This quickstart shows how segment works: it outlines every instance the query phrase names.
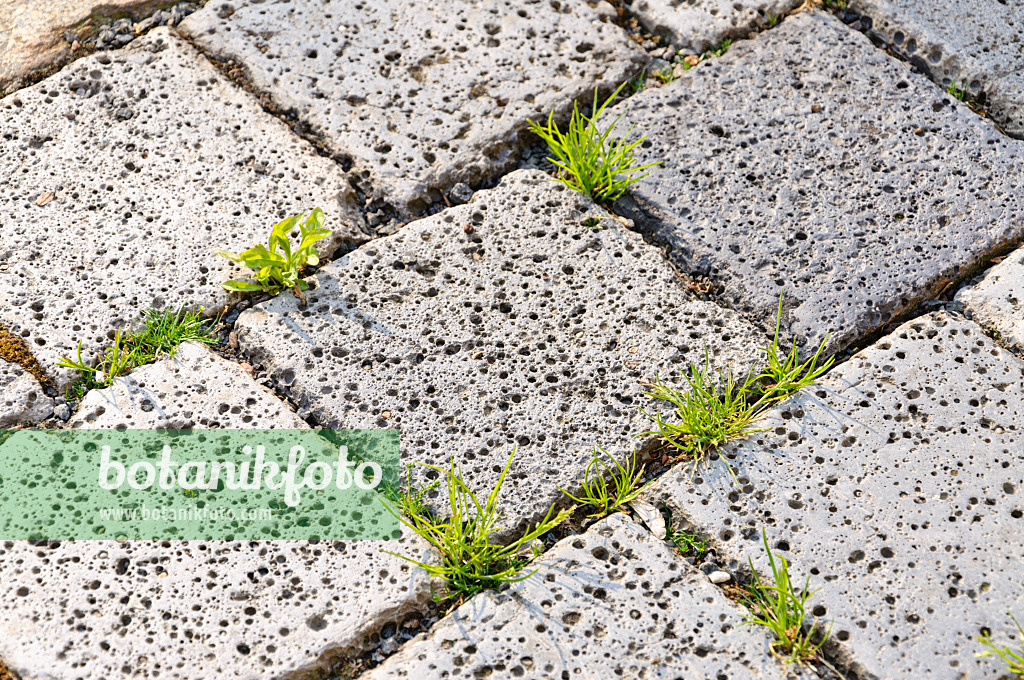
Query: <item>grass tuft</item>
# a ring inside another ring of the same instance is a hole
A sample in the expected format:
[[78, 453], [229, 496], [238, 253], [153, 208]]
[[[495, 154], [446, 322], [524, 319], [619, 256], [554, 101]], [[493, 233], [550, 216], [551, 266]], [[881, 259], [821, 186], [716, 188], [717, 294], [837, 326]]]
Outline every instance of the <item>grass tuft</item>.
[[977, 640], [988, 649], [974, 654], [978, 658], [983, 658], [995, 655], [1001, 658], [1006, 665], [1008, 672], [1020, 678], [1024, 678], [1024, 629], [1013, 615], [1008, 613], [1018, 632], [1018, 641], [1022, 649], [1019, 653], [1013, 650], [1008, 646], [999, 646], [992, 642], [990, 631], [984, 630]]
[[505, 545], [494, 543], [493, 536], [504, 528], [499, 525], [500, 514], [496, 507], [498, 495], [515, 454], [513, 450], [494, 488], [482, 503], [466, 484], [460, 470], [452, 460], [448, 469], [424, 464], [442, 475], [452, 515], [445, 519], [438, 519], [432, 513], [413, 511], [406, 517], [402, 517], [388, 504], [388, 508], [404, 524], [430, 544], [440, 555], [440, 564], [427, 564], [405, 556], [391, 553], [424, 569], [432, 576], [446, 580], [448, 591], [434, 596], [436, 600], [455, 599], [458, 603], [484, 590], [499, 588], [503, 584], [525, 580], [535, 572], [523, 575], [522, 571], [540, 552], [531, 542], [556, 527], [571, 515], [573, 507], [556, 513], [553, 505], [543, 520], [517, 539]]
[[145, 327], [140, 331], [116, 330], [112, 345], [101, 352], [99, 359], [93, 365], [82, 359], [81, 341], [78, 345], [75, 359], [64, 356], [57, 362], [57, 366], [79, 370], [79, 377], [68, 388], [65, 395], [68, 400], [78, 400], [90, 389], [110, 386], [115, 378], [128, 372], [135, 368], [152, 362], [162, 355], [174, 355], [182, 342], [192, 341], [207, 344], [216, 344], [217, 340], [213, 332], [217, 319], [202, 319], [199, 311], [185, 310], [184, 306], [175, 311], [150, 309], [146, 311], [143, 321]]
[[705, 361], [703, 367], [691, 362], [689, 375], [685, 376], [690, 390], [683, 392], [664, 384], [656, 377], [647, 396], [667, 402], [673, 406], [673, 420], [668, 420], [662, 412], [641, 411], [654, 421], [654, 429], [642, 434], [658, 436], [697, 464], [704, 461], [710, 453], [725, 444], [757, 431], [752, 425], [775, 403], [812, 384], [833, 365], [834, 357], [822, 362], [821, 357], [828, 339], [823, 340], [816, 353], [806, 361], [800, 362], [795, 340], [788, 354], [782, 354], [779, 343], [783, 299], [780, 294], [775, 333], [770, 345], [761, 349], [765, 354], [765, 363], [758, 373], [751, 372], [741, 381], [737, 380], [730, 369], [716, 378], [712, 374], [709, 352], [705, 347]]
[[701, 559], [707, 550], [706, 540], [695, 533], [691, 532], [686, 532], [675, 528], [669, 527], [666, 533], [666, 539], [674, 544], [677, 550], [683, 555]]
[[[574, 495], [559, 487], [564, 494], [578, 503], [592, 507], [596, 510], [587, 516], [592, 518], [603, 517], [617, 510], [637, 497], [650, 482], [642, 484], [644, 466], [637, 466], [635, 451], [623, 466], [615, 458], [599, 447], [594, 447], [592, 458], [585, 471], [579, 496]], [[605, 457], [611, 464], [605, 462]]]
[[816, 644], [813, 640], [817, 626], [816, 620], [804, 630], [807, 603], [816, 592], [809, 590], [809, 575], [802, 589], [798, 590], [791, 581], [788, 561], [781, 555], [775, 556], [769, 548], [766, 535], [762, 528], [763, 543], [768, 556], [773, 576], [773, 584], [769, 585], [763, 582], [748, 556], [748, 561], [752, 574], [751, 595], [744, 603], [752, 612], [743, 622], [767, 627], [776, 639], [771, 645], [772, 652], [786, 663], [802, 663], [818, 659], [818, 653], [830, 634], [831, 624]]
[[599, 107], [596, 88], [591, 115], [580, 113], [578, 104], [574, 102], [572, 115], [566, 133], [562, 132], [554, 121], [552, 112], [544, 125], [530, 120], [529, 129], [546, 143], [553, 156], [547, 159], [560, 170], [557, 180], [599, 202], [615, 200], [623, 194], [626, 188], [646, 176], [645, 170], [661, 163], [660, 161], [638, 166], [633, 151], [645, 139], [646, 135], [631, 142], [627, 141], [636, 127], [632, 125], [623, 137], [613, 137], [611, 133], [624, 114], [620, 114], [604, 130], [598, 129], [597, 120], [628, 83], [624, 83]]

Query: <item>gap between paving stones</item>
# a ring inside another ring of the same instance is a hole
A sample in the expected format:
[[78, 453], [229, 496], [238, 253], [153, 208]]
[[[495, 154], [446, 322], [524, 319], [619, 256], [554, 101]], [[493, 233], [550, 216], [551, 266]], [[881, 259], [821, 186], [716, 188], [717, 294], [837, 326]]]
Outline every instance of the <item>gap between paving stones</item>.
[[[72, 62], [98, 52], [122, 48], [154, 28], [165, 25], [174, 26], [192, 12], [201, 7], [207, 0], [122, 0], [104, 5], [104, 0], [96, 0], [89, 17], [77, 23], [53, 28], [55, 34], [60, 31], [61, 36], [54, 38], [47, 56], [40, 59], [40, 64], [28, 73], [12, 77], [0, 87], [0, 98], [31, 86], [57, 73]], [[0, 10], [7, 8], [13, 17], [16, 4], [29, 5], [34, 0], [0, 0]], [[118, 30], [123, 20], [134, 20], [129, 33]], [[99, 39], [109, 33], [110, 40], [104, 43]], [[63, 45], [68, 51], [61, 50]]]

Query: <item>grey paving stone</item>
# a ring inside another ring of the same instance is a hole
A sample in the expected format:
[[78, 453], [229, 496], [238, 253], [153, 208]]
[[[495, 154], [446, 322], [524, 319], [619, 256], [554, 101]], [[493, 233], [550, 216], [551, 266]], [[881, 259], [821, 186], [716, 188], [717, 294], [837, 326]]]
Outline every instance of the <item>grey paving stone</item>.
[[1018, 187], [1024, 179], [1024, 147], [919, 76], [826, 13], [804, 12], [700, 65], [665, 87], [644, 91], [615, 108], [609, 115], [627, 114], [621, 125], [635, 124], [650, 137], [639, 150], [642, 161], [665, 160], [632, 189], [633, 203], [623, 200], [619, 206], [653, 237], [672, 246], [671, 258], [681, 270], [709, 275], [725, 288], [719, 300], [770, 328], [781, 290], [786, 292], [785, 326], [815, 343], [831, 332], [830, 347], [837, 350], [944, 288], [949, 281], [965, 274], [987, 253], [1024, 232], [1024, 199]]
[[414, 557], [425, 557], [423, 546], [413, 541], [300, 542], [76, 541], [37, 544], [8, 541], [0, 544], [0, 658], [21, 680], [65, 679], [104, 680], [115, 677], [184, 679], [326, 677], [324, 670], [341, 655], [360, 648], [363, 639], [388, 622], [399, 622], [425, 607], [431, 596], [425, 572], [381, 550], [395, 550]]
[[183, 343], [174, 357], [164, 357], [155, 363], [135, 369], [129, 375], [115, 379], [113, 386], [88, 392], [69, 425], [75, 427], [151, 429], [156, 428], [248, 428], [257, 427], [308, 428], [307, 424], [266, 388], [256, 383], [248, 372], [236, 363], [218, 357], [200, 343]]
[[441, 678], [445, 677], [538, 678], [592, 677], [597, 678], [767, 678], [800, 677], [794, 669], [787, 669], [770, 654], [766, 639], [759, 630], [741, 624], [746, 611], [731, 601], [700, 572], [682, 561], [667, 545], [621, 514], [614, 514], [581, 535], [565, 538], [536, 563], [537, 573], [499, 594], [490, 591], [472, 599], [364, 677], [372, 680], [387, 678]]
[[[418, 559], [428, 559], [424, 543], [407, 538], [403, 543], [375, 541], [331, 542], [70, 541], [54, 544], [7, 541], [0, 546], [0, 658], [22, 679], [60, 678], [104, 679], [113, 677], [224, 678], [306, 677], [325, 669], [342, 654], [361, 649], [365, 639], [385, 625], [424, 610], [431, 594], [425, 573], [382, 550], [398, 551]], [[109, 389], [90, 391], [70, 426], [79, 428], [222, 427], [244, 428], [309, 427], [236, 365], [212, 355], [201, 345], [186, 343], [175, 357], [136, 370]]]
[[627, 5], [647, 30], [654, 34], [667, 36], [673, 45], [688, 54], [699, 54], [720, 44], [723, 39], [746, 38], [751, 31], [767, 24], [767, 15], [780, 16], [787, 13], [799, 5], [801, 0], [693, 0], [685, 3], [678, 0], [635, 0]]
[[1024, 355], [1024, 293], [1024, 249], [1017, 249], [1002, 262], [993, 267], [978, 284], [960, 290], [956, 298], [973, 320], [994, 336], [1000, 344], [1020, 355]]
[[266, 239], [275, 220], [320, 206], [335, 233], [323, 253], [344, 241], [363, 241], [359, 218], [347, 201], [350, 189], [338, 165], [318, 154], [280, 121], [265, 113], [251, 97], [229, 82], [193, 48], [164, 28], [158, 28], [125, 49], [81, 59], [48, 79], [0, 100], [0, 175], [7, 179], [0, 203], [5, 226], [0, 232], [0, 321], [24, 339], [61, 388], [73, 374], [53, 368], [60, 355], [71, 354], [80, 340], [86, 357], [108, 342], [115, 328], [136, 320], [147, 306], [192, 304], [214, 309], [230, 299], [219, 283], [247, 273], [212, 252], [219, 247], [237, 251]]
[[54, 400], [45, 393], [38, 380], [20, 366], [0, 359], [0, 428], [9, 427], [20, 424], [31, 424], [48, 418], [53, 412]]
[[850, 9], [870, 20], [871, 32], [911, 59], [922, 71], [928, 74], [944, 89], [953, 81], [959, 88], [966, 82], [972, 94], [985, 93], [987, 110], [1006, 132], [1017, 137], [1024, 137], [1024, 51], [1020, 48], [1024, 39], [1024, 10], [1019, 3], [999, 0], [970, 0], [966, 2], [943, 0], [921, 4], [912, 0], [851, 0]]
[[615, 25], [604, 21], [582, 0], [522, 3], [516, 0], [378, 0], [356, 3], [345, 0], [296, 0], [288, 2], [213, 1], [184, 21], [180, 28], [216, 57], [240, 62], [257, 89], [268, 93], [278, 106], [294, 111], [332, 151], [355, 162], [351, 177], [371, 190], [371, 197], [414, 212], [440, 197], [430, 189], [445, 189], [460, 181], [473, 184], [513, 168], [527, 119], [546, 117], [551, 109], [565, 113], [574, 98], [592, 97], [595, 86], [614, 87], [641, 69], [646, 55]]
[[664, 379], [682, 382], [678, 369], [703, 358], [705, 342], [717, 366], [735, 363], [742, 372], [758, 357], [765, 338], [731, 312], [691, 299], [657, 249], [609, 219], [599, 231], [581, 226], [586, 214], [601, 214], [594, 204], [536, 171], [518, 171], [505, 177], [496, 189], [476, 193], [470, 203], [409, 224], [396, 235], [374, 241], [322, 269], [301, 313], [288, 293], [241, 313], [236, 324], [239, 341], [305, 415], [324, 427], [398, 427], [402, 432], [402, 459], [439, 464], [453, 456], [477, 491], [490, 491], [514, 446], [518, 452], [503, 490], [503, 506], [513, 518], [535, 517], [561, 496], [556, 487], [581, 477], [595, 444], [624, 457], [650, 423], [638, 410], [649, 405], [642, 382], [660, 372]]
[[944, 311], [910, 321], [833, 370], [815, 387], [782, 404], [760, 424], [765, 431], [723, 451], [737, 468], [739, 488], [719, 462], [700, 469], [692, 480], [688, 469], [671, 471], [644, 495], [651, 502], [663, 501], [712, 535], [722, 556], [743, 564], [751, 556], [760, 570], [768, 570], [759, 532], [766, 527], [770, 545], [792, 560], [794, 578], [811, 577], [811, 588], [822, 588], [811, 603], [817, 615], [834, 622], [832, 632], [867, 677], [953, 679], [1000, 676], [997, 663], [973, 657], [981, 649], [975, 638], [985, 626], [1004, 639], [1011, 626], [1005, 612], [1024, 612], [1024, 576], [1019, 566], [1024, 554], [1022, 418], [1024, 414], [1024, 363], [996, 345], [975, 324]]
[[0, 0], [0, 94], [19, 85], [20, 81], [38, 71], [66, 60], [71, 54], [71, 45], [65, 37], [67, 31], [88, 26], [91, 19], [114, 15], [143, 13], [174, 4], [175, 0], [48, 0], [42, 3], [31, 0]]

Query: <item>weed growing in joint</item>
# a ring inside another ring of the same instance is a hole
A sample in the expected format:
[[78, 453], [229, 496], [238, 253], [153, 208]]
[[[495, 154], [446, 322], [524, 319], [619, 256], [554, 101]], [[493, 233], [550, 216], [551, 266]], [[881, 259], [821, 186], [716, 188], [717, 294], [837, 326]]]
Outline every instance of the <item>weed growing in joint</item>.
[[384, 490], [385, 496], [397, 506], [401, 514], [407, 517], [418, 516], [428, 516], [432, 514], [425, 501], [426, 494], [439, 486], [441, 480], [435, 480], [426, 486], [421, 488], [415, 486], [412, 479], [412, 464], [407, 464], [407, 478], [404, 487], [396, 488], [389, 486]]
[[[635, 499], [648, 484], [642, 484], [644, 466], [637, 466], [635, 452], [623, 466], [615, 458], [599, 447], [594, 447], [591, 461], [585, 470], [579, 497], [559, 487], [560, 491], [573, 500], [582, 505], [589, 505], [596, 510], [587, 517], [602, 517], [622, 508], [625, 504]], [[611, 464], [602, 459], [607, 459]]]
[[737, 381], [731, 370], [712, 378], [709, 352], [706, 348], [704, 367], [691, 363], [687, 380], [690, 390], [684, 393], [663, 384], [657, 376], [648, 393], [649, 397], [670, 403], [673, 407], [674, 421], [668, 421], [661, 412], [650, 413], [641, 411], [655, 422], [655, 429], [641, 434], [657, 435], [697, 463], [703, 461], [709, 453], [726, 443], [758, 431], [751, 427], [775, 403], [810, 385], [832, 366], [834, 359], [830, 358], [819, 365], [828, 338], [824, 339], [812, 358], [800, 363], [795, 340], [788, 354], [780, 355], [779, 336], [781, 328], [782, 298], [780, 294], [775, 333], [771, 345], [760, 350], [766, 353], [766, 362], [758, 373], [750, 372], [743, 381]]
[[644, 170], [661, 163], [661, 161], [638, 165], [633, 153], [634, 149], [646, 139], [646, 134], [631, 142], [627, 141], [636, 127], [632, 125], [623, 137], [612, 137], [611, 133], [624, 114], [620, 114], [602, 132], [597, 125], [597, 120], [628, 83], [624, 83], [599, 107], [596, 88], [591, 116], [581, 114], [576, 103], [566, 132], [562, 133], [550, 114], [545, 126], [530, 120], [529, 129], [546, 143], [553, 156], [547, 159], [559, 169], [558, 181], [600, 202], [615, 200], [623, 194], [627, 187], [648, 175]]
[[484, 590], [499, 588], [502, 584], [523, 581], [534, 573], [521, 574], [522, 570], [539, 554], [539, 549], [530, 547], [531, 542], [556, 527], [571, 515], [574, 507], [556, 513], [553, 505], [544, 518], [525, 534], [507, 545], [495, 544], [491, 538], [503, 528], [498, 524], [497, 498], [515, 453], [514, 449], [495, 486], [484, 502], [480, 501], [463, 480], [461, 469], [452, 461], [448, 469], [425, 465], [443, 475], [451, 513], [448, 519], [437, 519], [431, 513], [411, 512], [407, 518], [400, 516], [387, 504], [388, 509], [404, 524], [430, 544], [441, 556], [440, 564], [427, 564], [405, 556], [391, 553], [424, 569], [432, 576], [443, 579], [447, 584], [447, 592], [434, 596], [436, 600], [454, 598], [459, 602]]
[[1022, 649], [1019, 653], [1013, 650], [1008, 646], [998, 646], [992, 642], [990, 631], [986, 630], [977, 638], [979, 643], [988, 648], [975, 654], [978, 659], [996, 655], [1001, 658], [1006, 665], [1008, 672], [1024, 680], [1024, 630], [1014, 616], [1008, 613], [1018, 632], [1018, 641]]
[[802, 589], [797, 590], [791, 580], [787, 560], [781, 555], [775, 556], [769, 548], [766, 535], [762, 529], [763, 543], [768, 556], [774, 582], [771, 586], [762, 581], [748, 556], [748, 561], [752, 574], [751, 595], [744, 603], [752, 612], [744, 619], [745, 623], [763, 626], [769, 629], [776, 638], [771, 647], [774, 654], [787, 663], [801, 663], [814, 660], [831, 632], [831, 624], [816, 644], [813, 640], [817, 626], [816, 620], [804, 631], [804, 621], [806, 614], [806, 604], [817, 591], [809, 591], [809, 576]]
[[961, 88], [957, 88], [955, 80], [949, 84], [946, 91], [960, 101], [966, 102], [968, 97], [967, 92], [967, 84], [965, 80]]
[[[220, 284], [227, 290], [241, 292], [262, 292], [276, 295], [286, 288], [291, 288], [300, 299], [304, 299], [301, 291], [308, 289], [308, 284], [299, 277], [302, 267], [318, 265], [319, 260], [314, 243], [330, 236], [333, 231], [321, 228], [324, 218], [323, 211], [317, 207], [303, 224], [303, 214], [292, 216], [275, 225], [271, 232], [267, 246], [258, 244], [239, 254], [217, 249], [216, 253], [232, 261], [243, 265], [255, 271], [256, 283], [233, 280]], [[289, 234], [297, 225], [300, 230], [300, 242], [293, 252]]]
[[781, 15], [777, 15], [765, 14], [766, 22], [766, 27], [769, 29], [774, 28], [779, 22], [781, 18]]
[[690, 556], [698, 559], [702, 558], [707, 549], [706, 540], [695, 533], [682, 531], [671, 527], [666, 531], [666, 539], [674, 544], [677, 550], [684, 556]]
[[214, 344], [218, 341], [212, 332], [218, 320], [201, 318], [200, 311], [190, 311], [181, 307], [177, 311], [149, 309], [145, 314], [143, 330], [136, 332], [116, 329], [113, 344], [102, 352], [98, 361], [92, 366], [82, 359], [81, 343], [78, 344], [76, 359], [64, 356], [57, 362], [57, 366], [79, 370], [80, 377], [69, 386], [65, 395], [68, 400], [78, 400], [90, 389], [109, 386], [117, 376], [122, 375], [137, 367], [153, 362], [161, 355], [174, 355], [182, 342], [192, 341], [207, 344]]

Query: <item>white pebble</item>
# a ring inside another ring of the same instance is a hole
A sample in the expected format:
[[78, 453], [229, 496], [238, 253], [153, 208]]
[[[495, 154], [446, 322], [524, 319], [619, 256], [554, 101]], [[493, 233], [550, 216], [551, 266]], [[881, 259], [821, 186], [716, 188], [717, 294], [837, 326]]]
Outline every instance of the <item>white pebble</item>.
[[720, 584], [725, 583], [731, 580], [731, 575], [724, 571], [715, 571], [709, 574], [709, 578], [713, 584]]

